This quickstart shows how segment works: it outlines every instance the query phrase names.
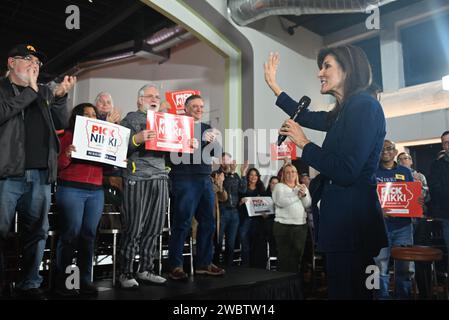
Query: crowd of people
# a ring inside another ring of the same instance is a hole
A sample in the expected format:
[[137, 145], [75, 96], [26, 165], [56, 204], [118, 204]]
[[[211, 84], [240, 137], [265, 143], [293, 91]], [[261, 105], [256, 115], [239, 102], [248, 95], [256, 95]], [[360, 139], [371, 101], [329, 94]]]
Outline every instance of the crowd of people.
[[[124, 289], [136, 288], [143, 284], [164, 285], [168, 280], [185, 281], [189, 276], [184, 269], [183, 249], [186, 239], [192, 235], [195, 239], [195, 275], [222, 276], [239, 260], [240, 267], [266, 268], [271, 256], [277, 256], [277, 271], [301, 274], [307, 236], [311, 237], [317, 250], [325, 254], [329, 299], [390, 299], [389, 283], [390, 250], [394, 246], [409, 246], [425, 242], [427, 237], [419, 232], [425, 219], [395, 218], [381, 208], [376, 189], [379, 182], [420, 181], [422, 186], [421, 204], [426, 217], [432, 215], [441, 219], [446, 246], [449, 246], [449, 131], [441, 136], [444, 153], [434, 161], [428, 183], [425, 176], [413, 169], [412, 157], [405, 152], [399, 154], [394, 142], [386, 139], [386, 124], [381, 105], [377, 101], [368, 60], [361, 49], [349, 45], [322, 49], [317, 59], [322, 94], [332, 94], [337, 103], [330, 112], [301, 111], [296, 119], [286, 120], [279, 133], [287, 136], [302, 150], [302, 161], [319, 171], [319, 175], [311, 179], [307, 172], [300, 172], [292, 163], [286, 162], [277, 176], [271, 176], [266, 186], [258, 169], [245, 162], [238, 166], [231, 153], [224, 151], [218, 140], [219, 132], [203, 122], [204, 98], [194, 94], [185, 100], [185, 112], [194, 120], [194, 137], [188, 142], [194, 153], [182, 155], [185, 161], [175, 163], [168, 152], [147, 150], [145, 144], [156, 137], [156, 132], [147, 128], [147, 111], [164, 112], [158, 86], [150, 83], [137, 90], [136, 110], [123, 117], [115, 106], [110, 92], [99, 92], [93, 104], [87, 102], [76, 105], [68, 115], [67, 94], [76, 83], [76, 78], [68, 76], [53, 90], [37, 83], [40, 68], [47, 57], [30, 45], [17, 45], [8, 54], [8, 74], [0, 80], [0, 220], [0, 285], [4, 280], [4, 250], [11, 233], [14, 216], [18, 213], [22, 257], [20, 278], [16, 285], [16, 295], [26, 298], [45, 298], [40, 286], [43, 280], [39, 272], [49, 228], [48, 213], [51, 202], [51, 185], [56, 184], [55, 199], [59, 216], [55, 292], [62, 296], [96, 295], [98, 291], [93, 282], [92, 267], [97, 231], [105, 203], [105, 188], [114, 187], [122, 194], [120, 201], [121, 230], [119, 256], [119, 286]], [[123, 170], [96, 162], [73, 158], [75, 121], [78, 116], [107, 121], [130, 129], [126, 166]], [[277, 85], [276, 76], [280, 57], [271, 53], [264, 67], [265, 81], [277, 97], [276, 104], [289, 115], [293, 115], [299, 105]], [[411, 275], [421, 272], [422, 266], [404, 262], [396, 264], [394, 297], [402, 299], [411, 298]], [[158, 240], [163, 230], [169, 210], [171, 220], [167, 276], [161, 276], [155, 267]], [[247, 208], [252, 197], [270, 197], [273, 203], [273, 214], [251, 215]], [[380, 271], [380, 288], [373, 293], [366, 285], [366, 267], [376, 264]], [[75, 259], [80, 273], [80, 287], [67, 287], [67, 270]], [[328, 132], [321, 147], [308, 139], [301, 127]], [[425, 281], [417, 281], [421, 292], [426, 292]], [[65, 130], [58, 138], [55, 130]], [[214, 171], [214, 158], [220, 161]]]

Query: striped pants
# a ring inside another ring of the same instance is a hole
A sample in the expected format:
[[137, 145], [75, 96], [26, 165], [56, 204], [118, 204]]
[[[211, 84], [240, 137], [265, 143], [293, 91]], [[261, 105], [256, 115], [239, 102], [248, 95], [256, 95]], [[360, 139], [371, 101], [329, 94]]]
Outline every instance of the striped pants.
[[135, 256], [139, 254], [140, 259], [139, 272], [152, 271], [154, 266], [153, 262], [156, 254], [158, 237], [162, 232], [164, 226], [169, 197], [168, 188], [168, 180], [162, 179], [139, 181], [125, 179], [122, 208], [122, 229], [120, 249], [120, 265], [121, 273], [134, 273], [133, 266]]

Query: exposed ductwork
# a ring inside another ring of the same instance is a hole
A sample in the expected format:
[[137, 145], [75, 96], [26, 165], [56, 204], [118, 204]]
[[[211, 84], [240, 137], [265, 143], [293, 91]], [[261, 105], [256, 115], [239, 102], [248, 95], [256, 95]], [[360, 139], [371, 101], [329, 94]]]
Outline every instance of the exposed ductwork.
[[140, 44], [133, 41], [129, 41], [106, 48], [91, 54], [89, 59], [78, 63], [69, 70], [63, 73], [60, 77], [67, 74], [73, 75], [77, 75], [88, 70], [114, 63], [134, 59], [137, 57], [141, 57], [160, 62], [168, 59], [169, 54], [168, 54], [167, 50], [183, 42], [193, 38], [193, 35], [183, 28], [177, 25], [169, 28], [165, 28], [142, 40]]
[[151, 45], [153, 52], [161, 52], [167, 49], [175, 46], [185, 41], [193, 38], [193, 35], [183, 28], [179, 26], [175, 26], [167, 29], [163, 29], [157, 32], [145, 41], [147, 44]]
[[369, 5], [381, 6], [397, 0], [228, 0], [227, 4], [231, 17], [236, 24], [243, 26], [263, 18], [274, 15], [300, 15], [323, 14], [338, 14], [364, 12]]

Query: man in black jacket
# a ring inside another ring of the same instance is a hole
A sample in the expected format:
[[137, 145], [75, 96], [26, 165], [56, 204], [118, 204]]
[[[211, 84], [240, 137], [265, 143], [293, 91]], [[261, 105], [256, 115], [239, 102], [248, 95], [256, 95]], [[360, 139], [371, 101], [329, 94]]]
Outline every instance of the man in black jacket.
[[224, 203], [219, 203], [220, 213], [220, 226], [218, 244], [216, 250], [216, 255], [220, 255], [224, 238], [225, 240], [225, 255], [224, 260], [227, 267], [232, 266], [234, 253], [235, 243], [239, 226], [239, 215], [238, 208], [240, 199], [239, 195], [246, 192], [247, 188], [247, 183], [246, 174], [248, 170], [248, 164], [245, 162], [241, 169], [241, 177], [236, 172], [236, 161], [232, 159], [231, 153], [223, 152], [222, 155], [220, 168], [216, 171], [219, 173], [224, 173], [225, 178], [223, 183], [223, 187], [226, 191], [228, 195], [228, 199]]
[[76, 82], [76, 77], [67, 77], [52, 91], [46, 86], [37, 84], [37, 80], [45, 55], [30, 45], [18, 45], [9, 51], [7, 63], [8, 71], [7, 77], [0, 79], [0, 143], [1, 147], [0, 160], [0, 256], [5, 240], [9, 235], [16, 210], [19, 216], [22, 251], [21, 278], [17, 285], [19, 295], [31, 298], [43, 298], [42, 293], [39, 289], [42, 281], [39, 271], [48, 231], [48, 212], [50, 204], [50, 184], [56, 180], [57, 170], [57, 157], [59, 150], [59, 141], [55, 131], [59, 129], [64, 129], [68, 116], [66, 105], [66, 95]]
[[[445, 152], [444, 155], [440, 157], [432, 163], [429, 181], [429, 186], [431, 202], [431, 215], [441, 221], [446, 248], [449, 250], [449, 131], [445, 131], [441, 136], [442, 146]], [[449, 271], [449, 260], [448, 262], [448, 273]]]

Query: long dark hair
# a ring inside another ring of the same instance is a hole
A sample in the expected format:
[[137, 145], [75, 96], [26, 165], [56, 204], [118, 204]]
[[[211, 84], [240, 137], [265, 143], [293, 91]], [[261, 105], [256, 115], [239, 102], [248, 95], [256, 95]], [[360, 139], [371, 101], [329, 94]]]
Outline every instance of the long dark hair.
[[255, 171], [258, 178], [258, 180], [256, 183], [256, 189], [258, 193], [258, 194], [263, 195], [265, 192], [265, 187], [262, 181], [261, 180], [261, 176], [259, 171], [255, 168], [252, 168], [248, 170], [246, 177], [248, 186], [249, 186], [249, 177], [251, 172], [254, 171]]
[[278, 176], [271, 176], [268, 182], [268, 184], [266, 188], [266, 193], [265, 191], [266, 196], [271, 196], [272, 194], [271, 187], [270, 189], [271, 183], [274, 179], [278, 180], [278, 182], [280, 182], [280, 178], [279, 180]]
[[377, 100], [378, 87], [373, 83], [371, 66], [365, 53], [361, 48], [351, 45], [343, 45], [341, 46], [321, 49], [317, 57], [318, 68], [321, 69], [326, 56], [331, 55], [335, 58], [345, 74], [343, 98], [341, 102], [337, 101], [335, 106], [328, 115], [328, 121], [333, 122], [337, 117], [345, 100], [363, 91], [366, 91]]
[[98, 117], [98, 112], [96, 107], [93, 104], [89, 103], [82, 103], [80, 104], [79, 104], [73, 108], [69, 119], [69, 125], [67, 129], [73, 131], [74, 129], [76, 118], [76, 116], [83, 116], [84, 114], [84, 110], [86, 107], [90, 107], [94, 109]]

